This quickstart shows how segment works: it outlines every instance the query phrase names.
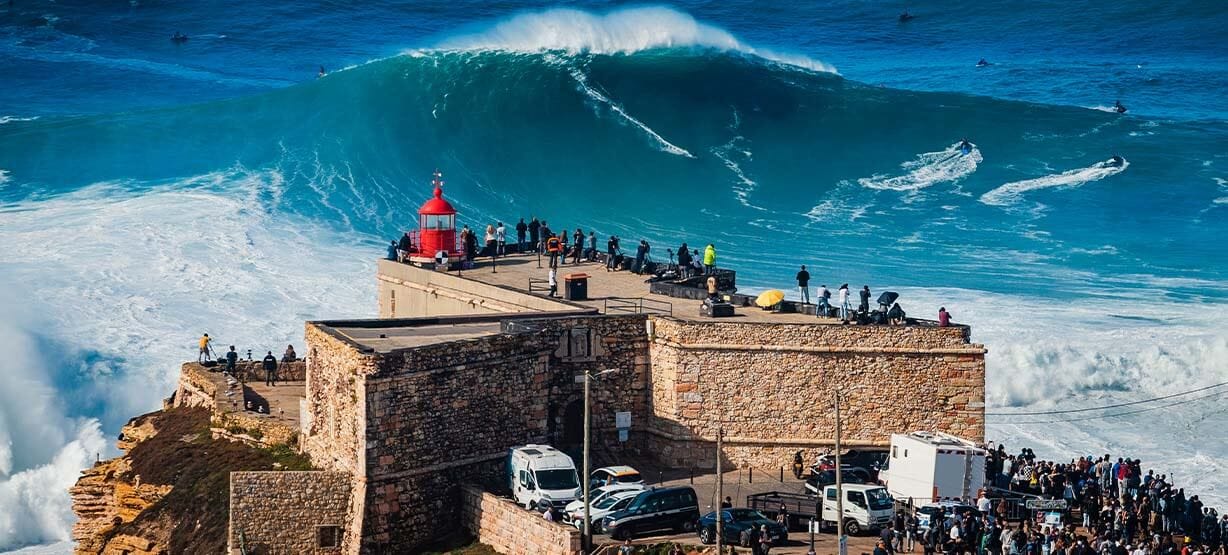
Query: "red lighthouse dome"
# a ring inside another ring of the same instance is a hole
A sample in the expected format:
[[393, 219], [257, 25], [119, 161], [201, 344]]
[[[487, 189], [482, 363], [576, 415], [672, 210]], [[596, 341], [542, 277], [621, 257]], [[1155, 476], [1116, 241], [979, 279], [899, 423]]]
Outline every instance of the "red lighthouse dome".
[[425, 202], [420, 209], [419, 256], [433, 258], [441, 251], [452, 257], [457, 256], [455, 223], [456, 211], [452, 205], [442, 197], [442, 175], [437, 169], [433, 175], [433, 197]]

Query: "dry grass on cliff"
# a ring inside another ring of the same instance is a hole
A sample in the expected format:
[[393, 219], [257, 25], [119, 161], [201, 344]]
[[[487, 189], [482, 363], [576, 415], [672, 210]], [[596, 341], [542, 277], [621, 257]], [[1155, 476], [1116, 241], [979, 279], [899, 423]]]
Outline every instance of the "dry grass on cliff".
[[309, 462], [289, 449], [257, 449], [238, 443], [211, 439], [208, 410], [196, 408], [178, 408], [151, 415], [158, 434], [136, 445], [128, 454], [132, 462], [131, 480], [139, 476], [142, 483], [174, 485], [169, 494], [143, 512], [132, 522], [118, 527], [114, 532], [152, 538], [158, 537], [168, 541], [171, 553], [217, 553], [225, 551], [229, 503], [229, 472], [248, 470], [309, 470]]

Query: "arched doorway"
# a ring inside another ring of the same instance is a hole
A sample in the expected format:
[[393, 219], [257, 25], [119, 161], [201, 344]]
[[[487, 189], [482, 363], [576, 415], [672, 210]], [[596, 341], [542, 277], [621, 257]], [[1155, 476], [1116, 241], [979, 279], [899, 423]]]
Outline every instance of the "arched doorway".
[[567, 404], [563, 412], [562, 433], [560, 440], [561, 447], [565, 449], [577, 447], [581, 447], [583, 443], [584, 424], [583, 419], [583, 399], [577, 399]]

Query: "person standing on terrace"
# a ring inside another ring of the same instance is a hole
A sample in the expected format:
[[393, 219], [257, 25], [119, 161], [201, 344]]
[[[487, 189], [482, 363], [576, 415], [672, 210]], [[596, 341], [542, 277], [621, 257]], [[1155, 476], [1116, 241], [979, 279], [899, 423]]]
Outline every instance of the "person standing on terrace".
[[800, 298], [803, 303], [810, 304], [810, 296], [808, 286], [810, 275], [805, 265], [801, 265], [800, 270], [797, 274], [796, 278], [800, 294]]
[[539, 242], [540, 240], [540, 231], [541, 225], [536, 216], [533, 216], [527, 227], [529, 234], [529, 239], [534, 252], [539, 252], [540, 248]]
[[515, 227], [517, 235], [517, 239], [518, 253], [522, 254], [526, 252], [526, 232], [528, 227], [523, 218], [521, 217]]

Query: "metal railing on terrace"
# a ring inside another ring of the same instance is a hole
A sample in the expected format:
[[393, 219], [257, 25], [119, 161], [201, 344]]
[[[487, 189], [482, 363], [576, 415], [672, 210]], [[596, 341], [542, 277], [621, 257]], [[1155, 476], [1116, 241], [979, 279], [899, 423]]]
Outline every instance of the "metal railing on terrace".
[[671, 302], [642, 297], [632, 298], [614, 297], [604, 299], [603, 314], [618, 313], [649, 314], [673, 315], [673, 306]]

